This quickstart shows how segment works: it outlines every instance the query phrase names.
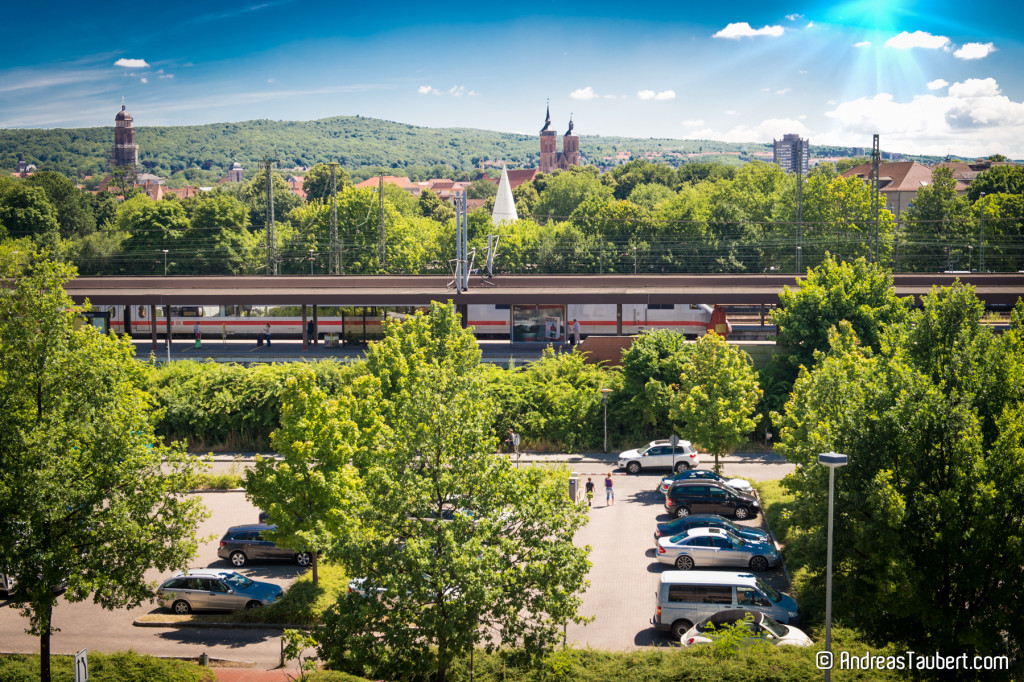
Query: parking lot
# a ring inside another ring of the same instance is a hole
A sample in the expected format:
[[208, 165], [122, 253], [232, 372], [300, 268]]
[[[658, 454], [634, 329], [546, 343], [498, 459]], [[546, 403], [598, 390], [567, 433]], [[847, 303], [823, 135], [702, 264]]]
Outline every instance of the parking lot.
[[[669, 644], [668, 634], [655, 631], [651, 624], [660, 572], [673, 569], [655, 559], [653, 533], [656, 522], [670, 520], [663, 507], [663, 497], [655, 492], [661, 473], [645, 473], [631, 477], [618, 471], [613, 475], [617, 504], [605, 507], [603, 481], [609, 465], [593, 461], [573, 464], [584, 480], [591, 475], [598, 489], [590, 512], [591, 522], [579, 533], [578, 542], [592, 546], [590, 583], [580, 613], [594, 618], [592, 623], [567, 627], [567, 640], [576, 645], [611, 650], [624, 650]], [[145, 604], [135, 609], [107, 611], [89, 602], [70, 604], [61, 600], [54, 612], [54, 625], [61, 630], [53, 636], [53, 651], [70, 655], [82, 648], [107, 651], [130, 650], [164, 656], [195, 657], [204, 652], [213, 657], [252, 662], [267, 669], [278, 664], [280, 631], [264, 630], [141, 628], [131, 625], [136, 617], [162, 611], [154, 604]], [[220, 537], [229, 526], [256, 522], [258, 513], [242, 492], [204, 493], [203, 498], [212, 515], [198, 529], [204, 539], [192, 567], [231, 568], [227, 561], [219, 559], [216, 553]], [[14, 609], [0, 607], [0, 648], [5, 652], [37, 652], [39, 640], [24, 633], [27, 621]], [[247, 565], [238, 572], [252, 578], [288, 586], [300, 574], [299, 566], [286, 562]], [[781, 478], [792, 465], [752, 461], [727, 465], [729, 474], [757, 480]], [[789, 591], [781, 568], [763, 575], [777, 589]], [[160, 582], [170, 574], [150, 571], [146, 578]], [[744, 524], [763, 527], [762, 516]]]
[[[638, 647], [667, 645], [671, 640], [669, 634], [655, 630], [651, 624], [661, 572], [675, 568], [661, 563], [655, 557], [653, 534], [656, 523], [672, 520], [664, 508], [664, 496], [655, 491], [663, 474], [654, 472], [635, 475], [613, 475], [617, 503], [606, 507], [603, 480], [607, 471], [591, 466], [579, 466], [583, 482], [591, 475], [597, 487], [594, 504], [590, 511], [591, 521], [578, 535], [578, 543], [592, 546], [590, 580], [591, 584], [584, 598], [581, 614], [595, 617], [591, 623], [584, 625], [568, 625], [567, 640], [577, 645], [610, 650], [626, 650]], [[789, 586], [781, 567], [758, 574], [776, 589], [788, 592]], [[741, 524], [764, 528], [763, 516], [758, 517]]]

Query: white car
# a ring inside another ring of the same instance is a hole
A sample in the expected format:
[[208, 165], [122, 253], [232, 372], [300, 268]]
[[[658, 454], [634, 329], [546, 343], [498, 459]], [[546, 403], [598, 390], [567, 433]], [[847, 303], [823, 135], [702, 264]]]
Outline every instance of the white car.
[[749, 494], [753, 494], [752, 484], [748, 480], [737, 478], [724, 478], [708, 470], [690, 470], [667, 476], [662, 479], [659, 488], [659, 492], [663, 494], [667, 492], [675, 481], [709, 480], [718, 481], [727, 485], [735, 490]]
[[773, 645], [810, 646], [814, 643], [804, 632], [794, 626], [781, 624], [760, 611], [740, 609], [732, 609], [719, 612], [699, 622], [684, 633], [680, 640], [683, 647], [710, 643], [720, 636], [715, 629], [733, 625], [750, 617], [752, 619], [744, 625], [750, 632], [750, 637], [762, 640]]
[[689, 441], [679, 440], [674, 448], [669, 439], [653, 441], [641, 448], [624, 451], [618, 456], [618, 467], [624, 469], [631, 474], [636, 474], [645, 469], [668, 469], [678, 472], [696, 468], [700, 463], [700, 456]]

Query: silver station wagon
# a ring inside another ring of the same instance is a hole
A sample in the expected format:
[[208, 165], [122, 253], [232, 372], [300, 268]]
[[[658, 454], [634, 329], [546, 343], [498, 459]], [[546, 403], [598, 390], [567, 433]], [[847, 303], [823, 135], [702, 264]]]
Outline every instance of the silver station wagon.
[[197, 569], [173, 575], [160, 586], [157, 597], [161, 604], [177, 614], [184, 615], [196, 610], [207, 610], [230, 611], [245, 608], [257, 608], [274, 603], [284, 591], [280, 586], [270, 583], [253, 581], [233, 571], [208, 569]]
[[741, 567], [756, 571], [763, 571], [778, 564], [779, 558], [778, 551], [773, 543], [747, 540], [729, 530], [718, 528], [691, 528], [678, 535], [659, 538], [656, 555], [659, 562], [673, 564], [678, 570], [690, 570], [696, 566], [705, 567]]

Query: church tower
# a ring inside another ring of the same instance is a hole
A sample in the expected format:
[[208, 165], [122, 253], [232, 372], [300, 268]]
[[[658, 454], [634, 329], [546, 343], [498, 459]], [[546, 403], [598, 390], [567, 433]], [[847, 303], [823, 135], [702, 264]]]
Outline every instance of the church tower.
[[568, 129], [563, 138], [563, 153], [559, 161], [559, 166], [564, 170], [571, 166], [580, 166], [579, 138], [573, 131], [574, 126], [571, 116], [570, 118]]
[[541, 173], [549, 174], [557, 167], [556, 132], [551, 128], [550, 107], [548, 104], [545, 123], [540, 132], [540, 144], [541, 150], [539, 168]]
[[114, 145], [111, 156], [111, 163], [115, 166], [129, 166], [134, 168], [138, 166], [138, 146], [135, 142], [134, 138], [133, 117], [126, 110], [125, 104], [122, 102], [122, 110], [115, 115]]

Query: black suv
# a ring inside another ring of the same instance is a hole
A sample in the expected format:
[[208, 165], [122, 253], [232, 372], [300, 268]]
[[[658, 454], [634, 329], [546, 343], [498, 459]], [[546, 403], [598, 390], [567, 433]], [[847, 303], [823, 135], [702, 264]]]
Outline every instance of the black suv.
[[298, 552], [278, 547], [275, 543], [264, 537], [266, 532], [275, 530], [276, 526], [264, 524], [245, 525], [230, 527], [220, 542], [218, 556], [229, 561], [236, 567], [241, 567], [251, 560], [293, 560], [301, 566], [309, 566], [313, 557], [310, 552]]
[[725, 516], [732, 516], [739, 520], [755, 517], [760, 511], [759, 501], [752, 495], [739, 492], [713, 481], [703, 480], [677, 481], [665, 494], [665, 506], [668, 512], [678, 517], [694, 514], [719, 514]]

